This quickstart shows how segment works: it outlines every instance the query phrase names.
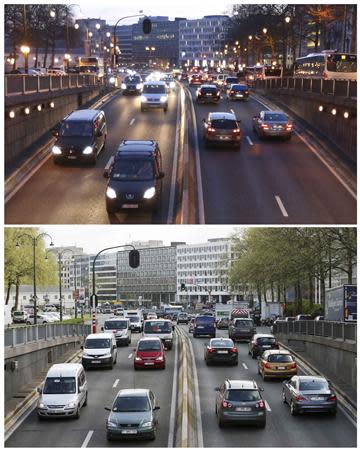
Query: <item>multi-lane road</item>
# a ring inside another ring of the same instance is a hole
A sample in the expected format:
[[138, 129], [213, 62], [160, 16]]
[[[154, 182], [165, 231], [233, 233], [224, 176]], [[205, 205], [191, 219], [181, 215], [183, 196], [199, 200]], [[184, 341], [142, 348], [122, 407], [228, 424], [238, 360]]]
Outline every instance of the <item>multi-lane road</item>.
[[[206, 366], [204, 359], [204, 344], [209, 340], [205, 338], [195, 339], [187, 333], [187, 326], [181, 325], [191, 341], [194, 353], [199, 385], [200, 409], [196, 414], [201, 414], [204, 447], [356, 447], [356, 427], [340, 408], [336, 417], [325, 414], [308, 414], [294, 417], [290, 415], [289, 407], [281, 402], [281, 380], [263, 382], [257, 371], [257, 362], [248, 355], [246, 343], [238, 343], [239, 365], [234, 367], [220, 366]], [[175, 349], [167, 352], [167, 365], [165, 371], [134, 371], [133, 366], [133, 351], [140, 334], [134, 334], [130, 347], [119, 347], [118, 352], [118, 361], [113, 370], [99, 370], [87, 372], [89, 395], [88, 405], [81, 410], [81, 416], [79, 420], [38, 421], [34, 410], [5, 443], [6, 447], [104, 447], [108, 446], [121, 447], [167, 447], [171, 439], [171, 406], [174, 372]], [[111, 406], [113, 398], [120, 388], [142, 387], [152, 389], [156, 396], [160, 408], [158, 433], [155, 441], [127, 441], [107, 442], [105, 424], [108, 413], [103, 408]], [[263, 396], [266, 401], [267, 413], [267, 424], [265, 430], [246, 425], [240, 426], [231, 426], [219, 429], [215, 414], [215, 387], [226, 379], [255, 379], [264, 389]], [[217, 336], [227, 336], [227, 331], [218, 329]]]
[[[203, 206], [204, 222], [210, 224], [225, 223], [248, 224], [350, 224], [356, 222], [356, 194], [339, 181], [341, 177], [318, 157], [315, 143], [305, 143], [301, 134], [295, 134], [291, 141], [283, 142], [275, 139], [263, 141], [259, 139], [252, 129], [252, 117], [266, 107], [251, 97], [249, 102], [229, 102], [223, 93], [219, 104], [198, 105], [195, 101], [196, 87], [189, 87], [194, 107], [195, 118], [191, 115], [192, 109], [186, 102], [186, 116], [193, 118], [196, 125], [196, 134], [192, 120], [189, 132], [189, 147], [199, 158], [193, 158], [197, 163], [197, 175], [201, 175], [202, 187], [194, 196], [196, 213]], [[176, 219], [176, 211], [181, 209], [181, 195], [171, 194], [171, 190], [179, 186], [179, 174], [184, 160], [181, 139], [176, 139], [176, 133], [180, 119], [179, 104], [180, 90], [189, 86], [178, 83], [176, 90], [170, 94], [168, 113], [158, 110], [140, 113], [140, 98], [118, 94], [102, 106], [108, 120], [108, 135], [106, 149], [99, 156], [96, 167], [57, 166], [49, 158], [5, 205], [5, 222], [9, 224], [30, 223], [54, 224], [79, 223], [173, 223]], [[156, 213], [128, 210], [109, 217], [105, 208], [106, 181], [103, 177], [103, 170], [122, 139], [156, 139], [162, 152], [165, 175], [160, 212]], [[202, 138], [203, 120], [210, 111], [235, 111], [243, 132], [242, 147], [240, 151], [227, 148], [206, 149]], [[175, 163], [178, 169], [172, 170]]]

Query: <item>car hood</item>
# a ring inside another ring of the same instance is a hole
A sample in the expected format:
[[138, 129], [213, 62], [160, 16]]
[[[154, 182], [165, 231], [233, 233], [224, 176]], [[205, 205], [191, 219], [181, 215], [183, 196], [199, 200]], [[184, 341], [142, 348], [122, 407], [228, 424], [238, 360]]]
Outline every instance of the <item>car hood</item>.
[[84, 353], [94, 356], [107, 354], [112, 352], [111, 351], [110, 348], [102, 348], [88, 349], [84, 348]]
[[72, 137], [65, 136], [61, 136], [56, 140], [56, 145], [61, 146], [67, 147], [70, 146], [75, 146], [86, 148], [84, 147], [88, 146], [92, 145], [94, 140], [93, 136], [70, 136]]
[[155, 351], [137, 351], [136, 356], [138, 356], [142, 358], [155, 358], [161, 356], [163, 356], [162, 355], [161, 351], [157, 350]]
[[76, 402], [77, 398], [76, 394], [42, 394], [39, 399], [39, 401], [44, 403], [46, 405], [66, 405], [71, 402]]
[[109, 414], [108, 421], [118, 424], [138, 424], [144, 422], [151, 421], [152, 419], [152, 412], [150, 411], [138, 412], [115, 412], [113, 411]]
[[144, 194], [146, 190], [150, 188], [155, 186], [155, 180], [137, 181], [126, 181], [110, 179], [108, 186], [112, 188], [117, 192], [131, 193], [138, 194]]
[[146, 98], [157, 99], [155, 100], [160, 100], [160, 98], [167, 95], [166, 93], [143, 93], [143, 94]]
[[104, 329], [104, 333], [107, 333], [117, 335], [126, 335], [128, 330], [126, 329]]

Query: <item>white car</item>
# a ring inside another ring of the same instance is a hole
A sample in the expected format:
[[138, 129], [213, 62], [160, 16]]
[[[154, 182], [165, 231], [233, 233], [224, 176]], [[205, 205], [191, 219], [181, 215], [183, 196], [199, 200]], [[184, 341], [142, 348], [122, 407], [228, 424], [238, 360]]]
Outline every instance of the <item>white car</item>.
[[168, 108], [168, 96], [166, 83], [163, 81], [148, 81], [144, 83], [143, 90], [141, 97], [141, 110], [142, 112], [150, 108], [162, 108], [166, 112]]

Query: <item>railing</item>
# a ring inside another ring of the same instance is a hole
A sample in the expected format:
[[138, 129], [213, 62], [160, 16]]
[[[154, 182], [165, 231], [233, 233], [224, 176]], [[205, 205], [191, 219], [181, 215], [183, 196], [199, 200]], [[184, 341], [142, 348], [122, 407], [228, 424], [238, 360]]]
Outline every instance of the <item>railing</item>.
[[37, 325], [14, 327], [5, 329], [5, 347], [14, 347], [38, 341], [45, 341], [54, 339], [60, 337], [82, 336], [86, 336], [91, 333], [91, 325], [79, 324], [45, 324], [43, 325]]
[[18, 75], [5, 75], [5, 96], [25, 95], [43, 92], [49, 92], [82, 87], [99, 86], [103, 86], [105, 82], [104, 77], [98, 79], [97, 75], [87, 74], [82, 75], [76, 74], [69, 74], [71, 75], [57, 76], [58, 75], [46, 76]]
[[328, 80], [312, 78], [303, 78], [285, 77], [283, 78], [277, 78], [262, 80], [256, 80], [255, 87], [265, 89], [280, 89], [294, 90], [306, 92], [350, 98], [357, 98], [357, 82], [348, 80]]
[[293, 321], [291, 322], [279, 321], [273, 324], [273, 333], [281, 333], [289, 335], [294, 334], [310, 335], [314, 336], [327, 337], [334, 339], [357, 341], [357, 323], [351, 323], [328, 321], [313, 321]]

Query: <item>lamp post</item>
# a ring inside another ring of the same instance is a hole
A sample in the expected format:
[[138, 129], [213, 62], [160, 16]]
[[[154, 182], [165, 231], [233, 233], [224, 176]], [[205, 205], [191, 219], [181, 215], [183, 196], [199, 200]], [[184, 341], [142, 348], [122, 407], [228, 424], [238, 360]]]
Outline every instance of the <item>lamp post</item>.
[[65, 70], [68, 74], [69, 70], [69, 62], [71, 61], [71, 57], [70, 54], [66, 53], [64, 56], [65, 68]]
[[34, 310], [34, 325], [38, 324], [37, 323], [37, 302], [36, 281], [36, 246], [38, 242], [39, 239], [43, 237], [48, 237], [50, 240], [50, 246], [54, 246], [52, 238], [49, 234], [45, 233], [41, 233], [35, 236], [31, 236], [33, 235], [26, 233], [20, 234], [17, 238], [16, 248], [20, 248], [20, 240], [24, 237], [26, 237], [30, 239], [32, 243], [33, 249], [33, 288]]
[[24, 61], [25, 73], [28, 74], [28, 60], [30, 51], [30, 47], [26, 45], [22, 45], [20, 49], [24, 57]]

